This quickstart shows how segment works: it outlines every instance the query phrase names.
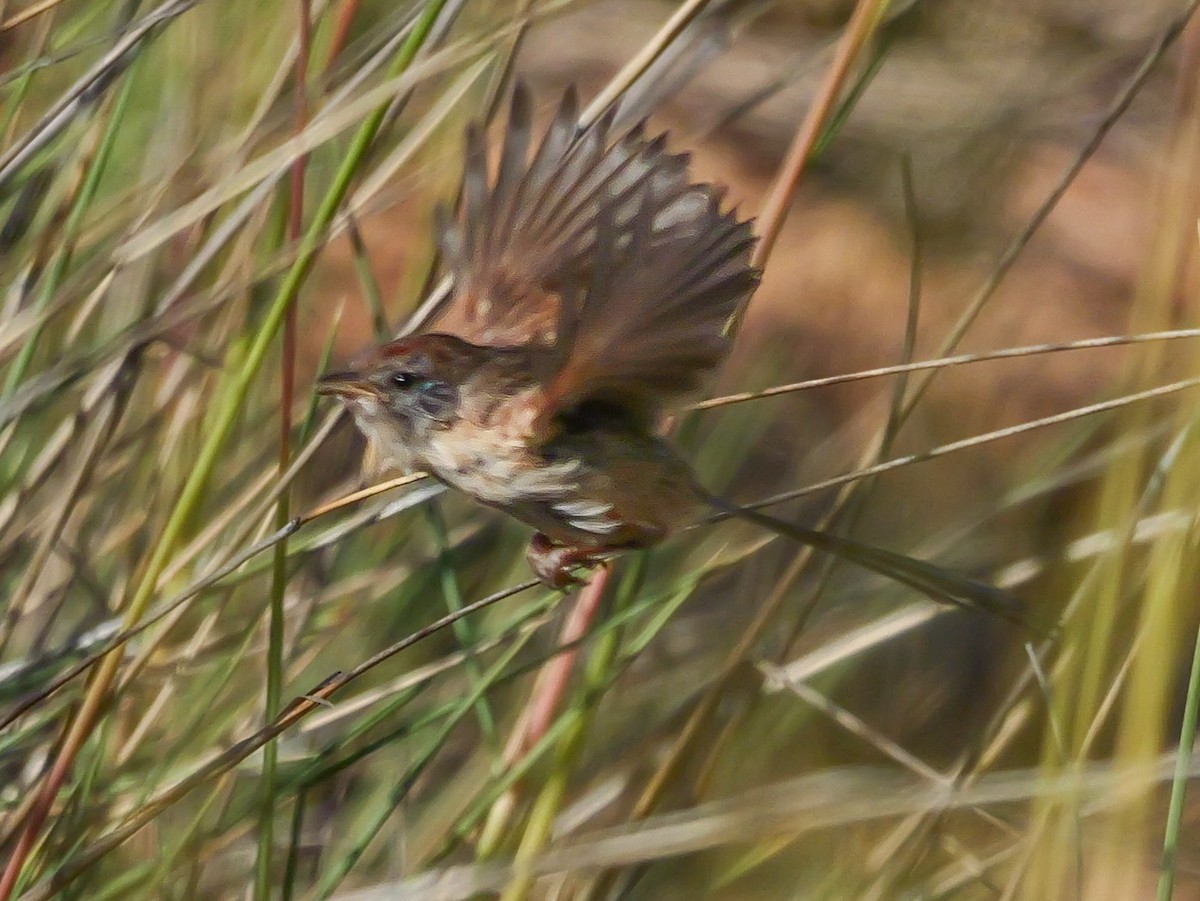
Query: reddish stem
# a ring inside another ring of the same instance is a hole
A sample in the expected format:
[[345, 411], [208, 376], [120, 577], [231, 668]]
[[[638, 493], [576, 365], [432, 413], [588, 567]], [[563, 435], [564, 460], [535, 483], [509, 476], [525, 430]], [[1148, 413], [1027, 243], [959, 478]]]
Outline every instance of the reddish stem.
[[325, 63], [325, 69], [329, 70], [332, 66], [334, 61], [345, 45], [353, 19], [360, 5], [359, 0], [344, 0], [339, 9], [334, 31]]
[[505, 750], [511, 765], [539, 741], [547, 732], [556, 715], [564, 697], [580, 651], [580, 641], [585, 637], [596, 617], [610, 577], [611, 569], [607, 564], [598, 569], [592, 579], [581, 591], [562, 628], [559, 639], [559, 646], [569, 648], [554, 657], [544, 665], [538, 676], [520, 724], [514, 732], [514, 739]]

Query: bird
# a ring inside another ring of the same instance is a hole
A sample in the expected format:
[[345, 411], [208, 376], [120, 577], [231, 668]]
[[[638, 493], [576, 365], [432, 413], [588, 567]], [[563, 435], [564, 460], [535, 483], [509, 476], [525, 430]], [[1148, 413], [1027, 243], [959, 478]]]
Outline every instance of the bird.
[[662, 434], [664, 416], [702, 388], [730, 351], [738, 319], [761, 280], [752, 257], [757, 240], [751, 220], [724, 206], [724, 190], [690, 176], [688, 154], [668, 152], [666, 133], [648, 136], [645, 122], [617, 130], [612, 110], [589, 123], [581, 121], [578, 92], [567, 88], [547, 129], [534, 141], [532, 95], [525, 83], [516, 84], [494, 167], [480, 123], [467, 126], [464, 166], [456, 209], [435, 211], [438, 246], [451, 283], [449, 298], [420, 331], [379, 345], [348, 367], [320, 377], [317, 391], [338, 398], [352, 414], [377, 465], [426, 474], [534, 528], [526, 555], [534, 573], [547, 585], [564, 589], [579, 581], [575, 574], [625, 550], [649, 548], [709, 513], [735, 516], [913, 587], [938, 601], [985, 609], [1010, 620], [1022, 621], [1021, 604], [1006, 592], [933, 564], [739, 506], [707, 491], [679, 451]]

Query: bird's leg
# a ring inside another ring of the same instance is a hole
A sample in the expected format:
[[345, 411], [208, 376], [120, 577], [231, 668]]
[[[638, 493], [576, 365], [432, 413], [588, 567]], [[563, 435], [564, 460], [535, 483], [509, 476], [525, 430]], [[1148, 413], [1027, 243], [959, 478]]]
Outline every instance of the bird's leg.
[[584, 566], [590, 567], [598, 563], [600, 557], [609, 549], [603, 546], [584, 547], [571, 545], [557, 545], [544, 533], [538, 532], [533, 535], [526, 553], [527, 559], [535, 575], [548, 586], [562, 590], [572, 585], [586, 584], [584, 580], [571, 574], [570, 570], [575, 567]]

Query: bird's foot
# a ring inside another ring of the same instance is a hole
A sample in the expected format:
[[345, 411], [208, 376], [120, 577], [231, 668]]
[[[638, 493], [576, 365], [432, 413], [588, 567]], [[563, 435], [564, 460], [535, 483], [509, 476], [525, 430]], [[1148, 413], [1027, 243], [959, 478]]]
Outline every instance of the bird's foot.
[[572, 586], [586, 584], [586, 580], [573, 575], [570, 570], [577, 567], [591, 567], [600, 562], [599, 557], [603, 549], [561, 545], [557, 545], [545, 534], [538, 532], [533, 536], [527, 549], [527, 559], [535, 575], [548, 586], [558, 589], [565, 589]]

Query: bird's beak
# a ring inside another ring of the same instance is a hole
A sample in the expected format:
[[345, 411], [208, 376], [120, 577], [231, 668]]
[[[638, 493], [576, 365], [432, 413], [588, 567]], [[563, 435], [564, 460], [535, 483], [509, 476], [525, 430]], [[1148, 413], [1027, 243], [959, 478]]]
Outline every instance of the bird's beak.
[[322, 395], [332, 395], [347, 399], [364, 396], [375, 398], [379, 396], [378, 390], [359, 372], [352, 370], [327, 373], [318, 380], [317, 392]]

